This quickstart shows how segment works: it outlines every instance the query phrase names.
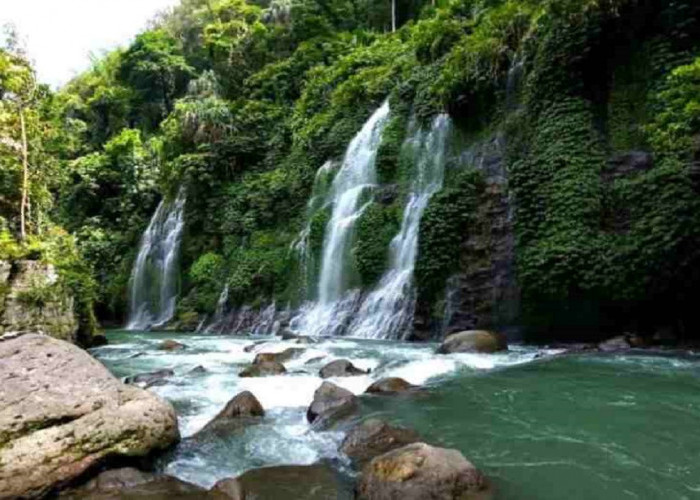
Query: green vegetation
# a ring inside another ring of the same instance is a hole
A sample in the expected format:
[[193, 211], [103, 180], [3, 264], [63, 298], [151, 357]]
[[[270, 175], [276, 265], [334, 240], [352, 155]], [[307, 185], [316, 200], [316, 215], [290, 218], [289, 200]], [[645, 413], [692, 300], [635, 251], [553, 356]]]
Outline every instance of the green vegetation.
[[[351, 138], [381, 102], [390, 98], [392, 115], [378, 153], [379, 193], [393, 185], [397, 194], [390, 202], [376, 197], [359, 221], [353, 254], [362, 286], [371, 287], [385, 270], [388, 244], [398, 228], [408, 171], [399, 153], [412, 118], [425, 125], [434, 114], [448, 111], [462, 137], [501, 140], [513, 207], [518, 285], [522, 291], [524, 320], [537, 329], [624, 327], [635, 321], [690, 328], [690, 298], [700, 288], [700, 231], [697, 163], [700, 159], [700, 6], [690, 0], [398, 0], [398, 31], [391, 33], [390, 3], [304, 0], [294, 3], [235, 0], [184, 0], [176, 9], [160, 17], [129, 46], [108, 54], [58, 92], [36, 84], [32, 68], [12, 35], [0, 53], [0, 259], [40, 258], [54, 261], [78, 297], [85, 328], [94, 327], [93, 307], [100, 319], [121, 321], [125, 315], [128, 278], [140, 237], [160, 198], [187, 189], [178, 315], [188, 321], [214, 311], [223, 283], [229, 283], [229, 305], [300, 302], [316, 269], [300, 270], [299, 256], [290, 248], [308, 221], [311, 264], [317, 267], [329, 210], [307, 206], [319, 167], [329, 160], [339, 160]], [[432, 199], [421, 224], [416, 280], [420, 301], [438, 302], [447, 278], [465, 268], [460, 258], [490, 179], [471, 166], [452, 169], [443, 190]], [[611, 160], [634, 151], [646, 151], [651, 161], [631, 168]], [[70, 251], [61, 255], [49, 249], [61, 243]], [[467, 138], [458, 147], [466, 151], [474, 142]]]

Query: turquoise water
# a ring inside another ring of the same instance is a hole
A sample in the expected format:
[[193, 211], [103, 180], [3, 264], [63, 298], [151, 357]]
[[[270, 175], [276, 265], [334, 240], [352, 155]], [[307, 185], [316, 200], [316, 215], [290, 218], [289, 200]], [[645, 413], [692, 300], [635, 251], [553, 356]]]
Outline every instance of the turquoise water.
[[[667, 499], [700, 498], [700, 358], [673, 358], [642, 356], [555, 356], [556, 352], [529, 347], [515, 347], [509, 354], [435, 356], [433, 345], [331, 338], [308, 348], [302, 357], [287, 363], [288, 374], [258, 379], [241, 379], [236, 375], [258, 352], [278, 351], [295, 344], [270, 339], [248, 354], [242, 350], [257, 338], [113, 332], [109, 335], [112, 345], [93, 351], [118, 377], [169, 367], [177, 374], [168, 384], [151, 389], [173, 402], [178, 412], [184, 441], [162, 464], [165, 471], [204, 486], [255, 467], [288, 463], [304, 464], [331, 458], [345, 474], [351, 474], [343, 457], [336, 453], [343, 432], [315, 432], [305, 423], [304, 412], [321, 380], [316, 374], [321, 365], [343, 356], [361, 368], [372, 368], [370, 375], [333, 380], [360, 395], [377, 378], [397, 375], [429, 389], [414, 397], [363, 397], [363, 415], [376, 415], [417, 429], [428, 443], [459, 449], [494, 481], [498, 499]], [[190, 438], [238, 391], [251, 389], [268, 411], [262, 423], [212, 443]], [[156, 350], [157, 342], [170, 337], [189, 345], [187, 350], [172, 353]], [[187, 372], [199, 364], [208, 369], [206, 375], [190, 376]]]

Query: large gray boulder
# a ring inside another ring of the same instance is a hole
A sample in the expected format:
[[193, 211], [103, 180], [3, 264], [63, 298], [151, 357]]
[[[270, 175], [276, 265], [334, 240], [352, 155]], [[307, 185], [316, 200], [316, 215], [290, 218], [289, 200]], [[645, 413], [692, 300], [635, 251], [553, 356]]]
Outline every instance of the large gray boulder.
[[337, 500], [340, 496], [340, 484], [336, 475], [328, 466], [321, 464], [298, 466], [290, 465], [267, 467], [251, 470], [234, 479], [230, 478], [224, 479], [215, 484], [211, 492], [231, 500], [294, 500]]
[[483, 330], [470, 330], [456, 333], [448, 336], [438, 348], [437, 352], [442, 354], [457, 353], [492, 353], [508, 349], [507, 341], [504, 335], [494, 332]]
[[419, 435], [414, 430], [398, 426], [393, 426], [379, 419], [373, 418], [364, 421], [351, 429], [344, 439], [339, 449], [357, 465], [362, 465], [375, 457], [406, 445], [420, 441]]
[[176, 413], [170, 404], [148, 391], [122, 383], [88, 353], [69, 343], [41, 335], [28, 334], [17, 338], [0, 342], [0, 467], [0, 498], [38, 497], [96, 467], [106, 458], [144, 457], [156, 451], [165, 449], [179, 440]]
[[491, 498], [489, 486], [483, 475], [457, 450], [433, 447], [424, 443], [413, 443], [374, 458], [363, 470], [356, 492], [358, 500], [385, 500], [390, 499], [413, 500], [473, 500]]
[[353, 393], [330, 382], [325, 381], [315, 392], [313, 400], [307, 411], [307, 420], [311, 423], [317, 423], [320, 421], [328, 421], [351, 413], [357, 407], [357, 398]]

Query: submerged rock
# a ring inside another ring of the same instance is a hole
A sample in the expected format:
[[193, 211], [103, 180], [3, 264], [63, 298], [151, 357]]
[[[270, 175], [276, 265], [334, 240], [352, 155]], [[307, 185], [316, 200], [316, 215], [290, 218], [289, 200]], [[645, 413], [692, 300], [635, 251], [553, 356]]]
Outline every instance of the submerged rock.
[[411, 429], [391, 425], [379, 419], [372, 418], [364, 421], [350, 430], [340, 446], [340, 451], [345, 454], [357, 465], [361, 465], [378, 456], [411, 443], [420, 441], [418, 434]]
[[343, 359], [331, 361], [320, 370], [319, 374], [321, 378], [340, 377], [360, 375], [370, 373], [354, 366], [349, 360]]
[[108, 372], [102, 364], [80, 348], [65, 342], [36, 334], [28, 334], [16, 339], [0, 342], [0, 474], [0, 498], [43, 496], [56, 486], [71, 481], [108, 459], [144, 457], [170, 446], [179, 439], [176, 414], [172, 406], [154, 394], [139, 388], [124, 384]]
[[259, 377], [277, 375], [286, 373], [286, 369], [283, 364], [275, 361], [267, 361], [251, 365], [239, 373], [239, 377]]
[[456, 353], [492, 353], [508, 349], [507, 341], [504, 335], [494, 332], [483, 330], [472, 330], [456, 333], [448, 336], [437, 349], [437, 353], [443, 354]]
[[249, 345], [245, 346], [243, 350], [248, 353], [252, 352], [259, 346], [266, 343], [266, 341], [257, 341]]
[[370, 385], [365, 392], [372, 394], [393, 394], [410, 391], [418, 387], [409, 383], [404, 379], [396, 377], [391, 377], [387, 378], [384, 378], [377, 381]]
[[216, 483], [211, 491], [221, 494], [225, 498], [233, 500], [253, 499], [262, 500], [335, 500], [339, 499], [340, 484], [333, 470], [322, 464], [301, 466], [290, 465], [267, 467], [251, 470], [234, 479], [225, 479]]
[[357, 407], [357, 398], [353, 393], [330, 382], [325, 381], [314, 393], [314, 398], [307, 411], [307, 420], [311, 423], [316, 423], [321, 421], [328, 422], [333, 419], [342, 417], [352, 412]]
[[202, 375], [208, 373], [208, 370], [201, 365], [199, 365], [186, 373], [189, 375]]
[[168, 339], [170, 340], [165, 340], [159, 344], [158, 349], [168, 351], [181, 350], [186, 348], [186, 345], [183, 344], [174, 340]]
[[265, 362], [277, 362], [282, 363], [297, 357], [301, 355], [306, 350], [303, 348], [298, 348], [290, 347], [281, 352], [275, 353], [260, 353], [256, 355], [254, 359], [253, 364], [259, 364]]
[[157, 371], [138, 374], [130, 377], [126, 377], [124, 381], [127, 384], [136, 385], [143, 388], [147, 388], [157, 384], [165, 382], [165, 379], [174, 375], [173, 371], [169, 369], [163, 369]]
[[90, 347], [94, 348], [96, 347], [100, 347], [106, 345], [109, 343], [107, 338], [103, 335], [96, 335], [91, 338], [91, 340]]
[[363, 470], [356, 491], [358, 500], [382, 500], [386, 499], [419, 500], [429, 499], [438, 500], [464, 500], [489, 498], [489, 486], [483, 475], [458, 450], [433, 447], [424, 443], [413, 443], [374, 458]]

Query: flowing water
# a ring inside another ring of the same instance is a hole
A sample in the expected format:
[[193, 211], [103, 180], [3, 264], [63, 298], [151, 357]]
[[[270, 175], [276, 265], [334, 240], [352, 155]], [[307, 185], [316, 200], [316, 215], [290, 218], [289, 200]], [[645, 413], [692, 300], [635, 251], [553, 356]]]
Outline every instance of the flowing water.
[[[696, 432], [700, 414], [700, 357], [672, 358], [645, 356], [555, 356], [556, 351], [519, 346], [506, 353], [491, 355], [464, 354], [434, 355], [434, 345], [330, 337], [308, 347], [300, 358], [287, 362], [288, 374], [262, 378], [238, 378], [237, 373], [251, 362], [257, 352], [275, 352], [299, 344], [272, 338], [113, 332], [108, 335], [111, 343], [92, 352], [119, 377], [170, 367], [176, 374], [168, 384], [149, 389], [170, 400], [177, 409], [183, 441], [160, 465], [166, 472], [204, 486], [255, 467], [282, 464], [309, 464], [327, 457], [351, 480], [352, 473], [336, 449], [344, 434], [340, 431], [316, 432], [305, 421], [305, 411], [321, 381], [317, 369], [335, 358], [349, 358], [359, 367], [373, 369], [369, 375], [331, 379], [359, 395], [376, 379], [395, 375], [427, 388], [418, 394], [398, 397], [362, 397], [362, 416], [376, 416], [415, 428], [428, 443], [459, 449], [493, 480], [499, 500], [540, 499], [687, 499], [700, 497], [700, 433]], [[263, 421], [212, 440], [194, 436], [233, 396], [244, 389], [253, 392], [267, 411]], [[157, 344], [167, 337], [185, 343], [189, 348], [178, 352], [158, 351]], [[199, 364], [207, 370], [204, 374], [187, 373]], [[250, 354], [243, 349], [257, 341], [262, 342]]]
[[129, 287], [129, 314], [127, 324], [128, 330], [142, 330], [162, 325], [171, 319], [174, 313], [178, 286], [178, 271], [177, 264], [183, 225], [183, 217], [185, 202], [185, 192], [181, 189], [174, 201], [170, 202], [163, 200], [158, 206], [141, 240], [137, 257], [132, 270]]
[[317, 293], [319, 298], [313, 305], [309, 306], [295, 322], [294, 327], [308, 334], [317, 335], [323, 334], [330, 335], [336, 333], [331, 325], [342, 325], [346, 322], [348, 309], [342, 306], [349, 300], [353, 299], [347, 295], [351, 270], [349, 253], [353, 242], [354, 225], [368, 204], [367, 197], [368, 190], [376, 186], [377, 180], [375, 165], [376, 156], [381, 140], [381, 136], [389, 117], [389, 104], [387, 100], [381, 107], [376, 110], [349, 144], [342, 163], [334, 179], [328, 194], [327, 205], [331, 206], [331, 215], [325, 230], [320, 273]]
[[402, 337], [411, 327], [415, 302], [412, 286], [418, 243], [418, 236], [420, 221], [431, 197], [442, 187], [445, 163], [445, 150], [450, 127], [450, 118], [446, 115], [438, 115], [434, 120], [429, 131], [419, 129], [409, 132], [409, 137], [402, 149], [407, 151], [414, 167], [408, 200], [404, 208], [401, 228], [390, 244], [390, 267], [381, 280], [377, 288], [364, 300], [355, 320], [349, 330], [352, 337], [387, 339], [394, 337]]

